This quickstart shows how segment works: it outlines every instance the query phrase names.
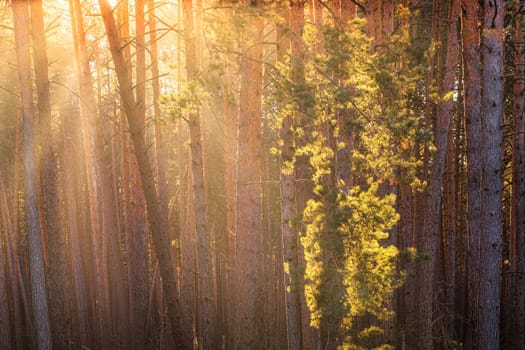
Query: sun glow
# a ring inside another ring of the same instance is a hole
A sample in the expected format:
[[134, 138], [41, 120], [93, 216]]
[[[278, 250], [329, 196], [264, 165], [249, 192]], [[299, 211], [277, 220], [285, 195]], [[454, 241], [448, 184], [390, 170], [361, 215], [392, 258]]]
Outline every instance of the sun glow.
[[[64, 13], [69, 13], [69, 0], [57, 0], [51, 3], [56, 9], [66, 12]], [[117, 4], [119, 0], [107, 0], [112, 8], [114, 8]], [[96, 0], [92, 0], [92, 5], [89, 5], [96, 9], [98, 9], [98, 1]]]

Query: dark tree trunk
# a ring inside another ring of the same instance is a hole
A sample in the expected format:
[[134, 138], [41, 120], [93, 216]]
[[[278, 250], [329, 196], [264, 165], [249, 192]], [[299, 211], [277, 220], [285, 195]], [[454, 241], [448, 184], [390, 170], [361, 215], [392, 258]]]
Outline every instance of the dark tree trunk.
[[511, 270], [514, 274], [510, 275], [509, 281], [513, 290], [508, 301], [514, 303], [515, 308], [512, 312], [513, 317], [509, 314], [509, 322], [516, 321], [508, 335], [512, 339], [515, 335], [514, 344], [516, 350], [525, 350], [525, 332], [521, 331], [525, 328], [525, 209], [525, 90], [525, 22], [524, 5], [520, 5], [516, 19], [514, 66], [515, 70], [514, 77], [513, 134], [513, 156], [512, 163], [513, 169], [512, 186], [511, 235], [510, 260], [513, 266]]
[[451, 5], [448, 32], [447, 53], [443, 83], [443, 101], [437, 114], [436, 126], [434, 136], [434, 144], [436, 148], [433, 158], [430, 178], [426, 194], [426, 207], [421, 244], [422, 252], [430, 257], [427, 261], [421, 263], [420, 272], [420, 294], [424, 297], [420, 301], [420, 316], [424, 324], [419, 335], [421, 340], [419, 345], [421, 349], [429, 350], [433, 348], [433, 314], [434, 274], [436, 266], [436, 246], [441, 224], [441, 211], [443, 178], [445, 170], [447, 145], [451, 116], [453, 108], [453, 100], [450, 95], [455, 85], [459, 51], [458, 25], [459, 9], [459, 2], [453, 1]]
[[479, 345], [477, 340], [479, 336], [479, 292], [480, 270], [481, 195], [480, 191], [481, 181], [481, 160], [479, 148], [483, 142], [481, 132], [481, 78], [480, 39], [478, 25], [478, 2], [474, 0], [462, 0], [462, 14], [463, 64], [466, 131], [467, 163], [467, 209], [468, 231], [468, 256], [467, 260], [468, 282], [468, 320], [466, 340], [466, 348], [477, 348]]
[[483, 117], [482, 121], [483, 143], [477, 144], [482, 146], [482, 157], [481, 224], [481, 259], [480, 268], [482, 272], [480, 276], [479, 311], [479, 349], [497, 349], [500, 345], [499, 329], [500, 313], [502, 246], [502, 196], [503, 178], [502, 145], [503, 134], [501, 129], [503, 116], [504, 100], [503, 94], [504, 90], [503, 84], [504, 6], [504, 0], [484, 0], [484, 20], [482, 52], [483, 56]]

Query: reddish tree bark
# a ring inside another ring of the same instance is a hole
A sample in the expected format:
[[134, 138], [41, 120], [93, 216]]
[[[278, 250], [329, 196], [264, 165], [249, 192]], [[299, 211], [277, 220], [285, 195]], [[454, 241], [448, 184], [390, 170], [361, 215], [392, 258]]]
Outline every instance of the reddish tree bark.
[[[256, 313], [259, 293], [257, 282], [260, 261], [256, 261], [259, 255], [259, 236], [262, 232], [262, 188], [261, 183], [262, 165], [261, 120], [262, 88], [263, 28], [264, 24], [263, 19], [252, 13], [247, 22], [243, 39], [244, 43], [252, 42], [243, 46], [243, 55], [241, 59], [240, 73], [241, 81], [239, 104], [238, 135], [238, 161], [237, 176], [236, 219], [236, 323], [235, 342], [237, 348], [259, 348], [258, 339], [261, 329], [259, 321]], [[251, 2], [257, 6], [258, 2]]]
[[8, 350], [14, 348], [12, 345], [11, 333], [12, 331], [8, 292], [8, 287], [10, 279], [8, 277], [9, 271], [7, 263], [8, 263], [6, 251], [9, 249], [6, 238], [9, 234], [8, 230], [7, 217], [5, 210], [4, 204], [7, 200], [6, 199], [7, 193], [3, 187], [3, 181], [0, 177], [0, 191], [2, 198], [0, 198], [0, 209], [2, 226], [0, 228], [0, 348]]
[[481, 195], [480, 191], [481, 181], [481, 160], [479, 147], [483, 142], [481, 132], [481, 80], [480, 39], [478, 27], [478, 2], [474, 0], [463, 0], [461, 4], [462, 10], [462, 30], [463, 64], [466, 131], [467, 157], [467, 208], [468, 230], [468, 296], [468, 319], [466, 348], [475, 348], [479, 346], [477, 339], [479, 335], [479, 318], [478, 314], [479, 306], [480, 252]]

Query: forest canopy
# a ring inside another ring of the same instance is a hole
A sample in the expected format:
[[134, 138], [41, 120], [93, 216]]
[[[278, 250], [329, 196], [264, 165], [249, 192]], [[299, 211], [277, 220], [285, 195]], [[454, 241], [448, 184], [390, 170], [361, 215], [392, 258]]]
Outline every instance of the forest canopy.
[[525, 349], [525, 5], [520, 1], [488, 0], [110, 0], [11, 0], [0, 2], [0, 338], [0, 349], [350, 349]]

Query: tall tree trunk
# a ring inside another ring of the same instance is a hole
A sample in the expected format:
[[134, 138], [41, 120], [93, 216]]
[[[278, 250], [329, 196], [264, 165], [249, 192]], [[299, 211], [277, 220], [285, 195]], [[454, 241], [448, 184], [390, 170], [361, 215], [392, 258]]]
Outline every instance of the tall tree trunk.
[[455, 85], [456, 69], [458, 62], [459, 47], [458, 28], [459, 4], [456, 0], [451, 3], [449, 22], [446, 63], [443, 81], [443, 99], [437, 117], [434, 138], [434, 144], [436, 148], [433, 158], [430, 179], [426, 194], [426, 209], [423, 228], [423, 236], [421, 242], [422, 251], [429, 256], [428, 261], [423, 262], [420, 271], [420, 292], [424, 299], [420, 300], [420, 316], [424, 324], [421, 329], [419, 348], [429, 350], [433, 348], [433, 314], [434, 276], [436, 260], [436, 246], [441, 224], [441, 217], [442, 189], [450, 122], [453, 106], [453, 100], [450, 95]]
[[456, 257], [457, 244], [456, 215], [457, 211], [456, 198], [457, 187], [455, 158], [457, 149], [455, 143], [455, 132], [452, 126], [449, 130], [447, 145], [445, 181], [444, 203], [445, 201], [443, 213], [445, 224], [443, 229], [444, 233], [445, 247], [445, 285], [446, 307], [447, 316], [446, 323], [447, 334], [450, 340], [456, 340], [455, 325], [457, 319], [456, 302], [456, 277], [457, 261]]
[[48, 71], [47, 49], [42, 6], [42, 0], [30, 1], [31, 23], [31, 29], [37, 94], [39, 123], [41, 127], [42, 166], [41, 166], [44, 203], [44, 214], [47, 234], [48, 274], [48, 287], [50, 319], [52, 331], [53, 345], [57, 348], [66, 348], [70, 337], [68, 319], [70, 314], [67, 290], [70, 291], [66, 255], [66, 242], [60, 222], [60, 201], [58, 187], [58, 162], [56, 149], [53, 143], [54, 137], [54, 132], [52, 128], [50, 94]]
[[160, 210], [154, 180], [153, 172], [144, 141], [144, 130], [140, 128], [140, 121], [135, 109], [136, 101], [133, 92], [133, 88], [124, 56], [122, 52], [122, 47], [110, 4], [107, 0], [99, 0], [102, 17], [104, 21], [107, 36], [119, 83], [120, 91], [127, 117], [131, 136], [134, 146], [145, 196], [148, 213], [148, 220], [152, 233], [154, 246], [160, 266], [164, 294], [176, 346], [183, 349], [191, 348], [191, 340], [187, 331], [185, 333], [181, 321], [180, 306], [177, 296], [176, 282], [171, 259], [170, 244], [166, 230], [167, 224], [167, 217], [163, 216]]
[[382, 0], [382, 34], [384, 38], [389, 38], [393, 33], [395, 28], [394, 23], [394, 6], [395, 0]]
[[161, 113], [159, 101], [160, 97], [159, 69], [158, 60], [158, 51], [155, 6], [154, 0], [147, 0], [148, 16], [148, 23], [150, 42], [151, 73], [152, 85], [154, 121], [155, 139], [155, 144], [157, 171], [158, 183], [157, 188], [161, 209], [164, 215], [168, 216], [168, 183], [166, 177], [166, 166], [165, 161], [166, 153], [164, 147], [162, 130]]
[[[17, 234], [19, 230], [18, 226], [19, 210], [19, 166], [21, 142], [21, 132], [20, 113], [17, 113], [17, 117], [14, 156], [12, 190], [12, 206], [10, 207], [7, 200], [7, 196], [8, 190], [4, 184], [4, 179], [0, 176], [0, 192], [7, 194], [2, 197], [2, 211], [1, 209], [3, 225], [8, 225], [5, 230], [6, 236], [6, 254], [10, 289], [12, 297], [12, 310], [15, 341], [15, 348], [21, 348], [24, 346], [23, 333], [23, 327], [24, 317], [22, 308], [29, 308], [29, 304], [27, 301], [27, 290], [22, 277], [18, 251], [18, 241]], [[27, 332], [31, 335], [31, 328]], [[28, 322], [29, 329], [32, 323]], [[12, 214], [10, 214], [10, 208], [12, 208]]]
[[373, 38], [376, 46], [381, 44], [383, 40], [382, 11], [382, 0], [367, 0], [365, 7], [365, 12], [367, 24], [366, 25], [367, 32], [370, 37]]
[[37, 181], [35, 153], [34, 128], [35, 128], [32, 90], [30, 47], [29, 19], [28, 8], [29, 3], [24, 0], [14, 0], [12, 3], [18, 72], [20, 99], [23, 121], [23, 143], [24, 165], [25, 204], [28, 240], [30, 260], [31, 290], [34, 318], [37, 335], [37, 345], [39, 350], [52, 349], [52, 344], [48, 308], [45, 273], [41, 232], [39, 221], [38, 192], [36, 185]]
[[[180, 118], [177, 122], [177, 161], [178, 159], [177, 173], [182, 196], [183, 199], [179, 209], [179, 224], [181, 235], [180, 264], [181, 272], [180, 277], [181, 285], [180, 290], [183, 312], [183, 322], [191, 326], [192, 334], [191, 332], [192, 341], [195, 342], [196, 328], [196, 272], [195, 216], [194, 206], [193, 183], [193, 177], [189, 169], [191, 162], [191, 151], [184, 146], [184, 141], [186, 137], [186, 126]], [[182, 39], [180, 35], [177, 38], [177, 77], [179, 81], [183, 81], [183, 74]], [[180, 1], [177, 6], [177, 17], [180, 30], [182, 30], [183, 18], [183, 5]]]
[[[199, 348], [205, 349], [214, 347], [216, 319], [213, 285], [213, 272], [211, 264], [211, 241], [208, 230], [206, 200], [203, 155], [200, 119], [199, 113], [193, 112], [189, 118], [190, 141], [191, 145], [194, 204], [197, 242], [197, 256], [199, 309], [198, 322]], [[198, 48], [195, 41], [198, 34], [195, 33], [193, 23], [193, 11], [192, 0], [183, 0], [184, 34], [186, 54], [186, 62], [187, 78], [189, 82], [196, 78], [197, 70], [196, 62]]]
[[[132, 225], [130, 229], [131, 235], [127, 241], [128, 265], [130, 319], [131, 332], [134, 336], [132, 342], [133, 349], [138, 350], [144, 347], [146, 339], [145, 330], [148, 303], [147, 292], [147, 256], [146, 251], [147, 247], [146, 212], [144, 197], [136, 156], [131, 155], [130, 173], [131, 177]], [[146, 80], [145, 39], [144, 0], [136, 0], [135, 5], [136, 79], [136, 103], [135, 108], [142, 137], [141, 143], [145, 143], [145, 121], [146, 103], [145, 86]], [[167, 213], [161, 213], [164, 217]]]
[[[86, 164], [90, 214], [93, 244], [95, 257], [95, 287], [97, 300], [96, 304], [99, 340], [101, 348], [108, 347], [110, 342], [111, 326], [107, 266], [107, 235], [115, 230], [108, 227], [114, 223], [114, 217], [109, 214], [112, 209], [107, 200], [107, 196], [112, 195], [111, 187], [108, 182], [104, 165], [101, 159], [103, 155], [103, 147], [102, 134], [97, 131], [97, 105], [94, 93], [88, 53], [81, 9], [81, 4], [79, 0], [70, 0], [70, 10], [72, 23], [78, 80]], [[100, 179], [100, 193], [97, 185]], [[103, 214], [101, 221], [99, 212]], [[103, 199], [101, 204], [98, 200]]]
[[511, 282], [514, 286], [515, 295], [511, 296], [516, 306], [513, 312], [515, 319], [515, 327], [508, 336], [516, 336], [515, 345], [517, 350], [525, 350], [525, 332], [521, 331], [525, 328], [525, 211], [525, 97], [525, 10], [524, 5], [519, 5], [516, 21], [514, 65], [515, 69], [514, 78], [514, 90], [513, 121], [514, 127], [512, 164], [513, 168], [512, 187], [512, 215], [511, 222], [512, 238], [510, 244], [512, 245], [510, 259], [514, 266], [511, 271], [515, 273], [511, 278]]
[[478, 26], [478, 2], [474, 0], [462, 0], [462, 24], [464, 85], [467, 157], [467, 209], [468, 231], [468, 257], [467, 261], [468, 281], [468, 321], [466, 340], [466, 348], [478, 348], [479, 324], [479, 311], [480, 251], [481, 195], [480, 191], [481, 181], [481, 160], [479, 148], [483, 143], [481, 132], [481, 79], [480, 40]]
[[[244, 44], [240, 70], [241, 79], [238, 127], [238, 161], [237, 176], [236, 221], [236, 321], [238, 325], [235, 332], [236, 348], [241, 349], [259, 349], [258, 339], [260, 330], [260, 321], [256, 314], [258, 293], [257, 276], [259, 268], [257, 259], [259, 255], [259, 236], [262, 232], [262, 196], [261, 175], [262, 171], [261, 114], [262, 92], [263, 20], [255, 14], [250, 14], [245, 30], [244, 43], [252, 43], [248, 46]], [[251, 2], [257, 7], [257, 2]]]
[[[294, 155], [293, 114], [288, 114], [283, 120], [280, 133], [282, 142], [281, 153], [281, 211], [281, 221], [284, 269], [284, 285], [288, 341], [288, 349], [303, 349], [301, 302], [300, 296], [302, 292], [299, 280], [301, 278], [298, 263], [299, 238], [297, 228], [294, 224], [297, 214], [295, 187], [295, 175], [292, 166]], [[304, 6], [301, 1], [291, 2], [289, 14], [291, 35], [296, 37], [291, 38], [292, 67], [295, 83], [299, 85], [304, 78], [304, 70], [300, 67], [302, 63], [302, 50], [300, 36], [302, 31], [304, 11]]]
[[[11, 319], [8, 288], [10, 280], [8, 277], [9, 273], [8, 262], [6, 253], [9, 248], [7, 239], [5, 238], [9, 235], [7, 222], [9, 217], [5, 211], [6, 207], [3, 205], [6, 201], [7, 193], [4, 188], [2, 178], [0, 178], [0, 194], [3, 198], [0, 198], [0, 222], [2, 222], [2, 226], [0, 228], [0, 348], [8, 350], [15, 348], [11, 338], [11, 333], [13, 329], [11, 325]], [[0, 177], [2, 176], [0, 172]]]
[[[124, 237], [126, 253], [123, 258], [126, 266], [127, 281], [127, 286], [126, 290], [127, 294], [126, 313], [128, 317], [124, 323], [129, 333], [131, 330], [131, 322], [130, 318], [131, 310], [131, 305], [129, 301], [131, 295], [130, 286], [131, 288], [130, 277], [130, 268], [133, 268], [130, 264], [130, 246], [133, 239], [133, 219], [131, 191], [131, 154], [130, 150], [131, 146], [130, 137], [127, 124], [126, 115], [121, 96], [120, 101], [119, 125], [120, 131], [120, 179], [122, 206], [122, 210], [124, 233]], [[122, 51], [125, 60], [127, 64], [129, 78], [131, 81], [132, 67], [131, 56], [129, 2], [128, 0], [124, 0], [119, 2], [117, 9], [118, 27], [124, 45]], [[131, 340], [126, 344], [131, 348]]]
[[[187, 171], [187, 193], [185, 226], [183, 229], [183, 235], [181, 241], [181, 266], [182, 270], [181, 281], [181, 300], [183, 303], [182, 307], [183, 315], [182, 315], [184, 323], [191, 326], [192, 331], [191, 335], [194, 343], [197, 330], [197, 305], [196, 301], [197, 285], [196, 246], [195, 241], [195, 219], [193, 187], [193, 175]], [[187, 160], [188, 168], [192, 159], [191, 152], [187, 152], [188, 155]]]
[[[92, 346], [88, 342], [88, 301], [87, 288], [82, 265], [81, 253], [82, 251], [80, 237], [81, 232], [78, 221], [78, 213], [77, 196], [75, 192], [75, 182], [72, 176], [62, 173], [62, 186], [64, 193], [66, 225], [68, 233], [68, 241], [70, 242], [72, 271], [73, 275], [73, 287], [75, 295], [75, 310], [77, 314], [71, 317], [77, 318], [74, 322], [78, 322], [78, 327], [80, 346]], [[75, 163], [74, 152], [78, 147], [73, 141], [74, 137], [71, 131], [74, 127], [71, 116], [64, 114], [62, 122], [62, 132], [64, 141], [61, 161], [65, 164], [74, 168]]]
[[344, 25], [347, 27], [348, 22], [356, 18], [357, 16], [357, 4], [352, 1], [343, 1], [341, 4], [341, 19]]
[[233, 69], [230, 64], [227, 69], [227, 75], [224, 80], [224, 113], [225, 123], [224, 127], [225, 131], [225, 181], [226, 203], [226, 231], [227, 236], [226, 249], [226, 276], [228, 289], [227, 294], [226, 309], [227, 327], [226, 342], [228, 348], [233, 346], [235, 315], [235, 301], [234, 297], [235, 285], [235, 273], [236, 269], [235, 258], [235, 242], [236, 238], [235, 231], [235, 217], [236, 211], [235, 204], [236, 172], [235, 170], [237, 154], [237, 135], [236, 130], [238, 115], [238, 106], [233, 95], [234, 88], [230, 82], [234, 82]]
[[499, 345], [500, 298], [501, 290], [500, 282], [501, 278], [500, 268], [502, 260], [502, 197], [503, 179], [502, 146], [503, 133], [501, 128], [504, 110], [504, 87], [503, 83], [504, 49], [504, 0], [484, 0], [484, 19], [482, 52], [483, 56], [483, 99], [482, 130], [483, 134], [482, 153], [482, 177], [481, 200], [482, 204], [481, 211], [481, 261], [480, 268], [482, 272], [480, 279], [479, 341], [480, 349], [497, 349]]

